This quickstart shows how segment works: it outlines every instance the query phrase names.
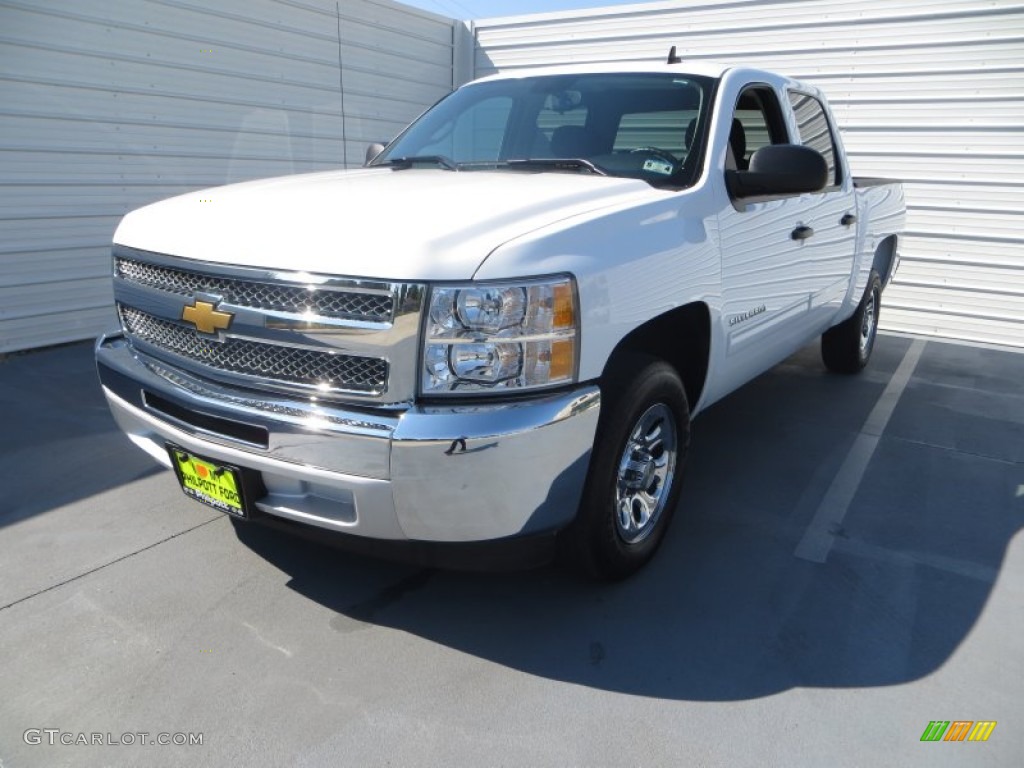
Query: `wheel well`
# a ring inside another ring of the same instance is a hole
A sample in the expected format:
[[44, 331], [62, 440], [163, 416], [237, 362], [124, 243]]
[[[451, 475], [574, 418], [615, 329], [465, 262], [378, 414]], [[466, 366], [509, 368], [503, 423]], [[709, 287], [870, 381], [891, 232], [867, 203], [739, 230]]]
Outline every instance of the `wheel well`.
[[675, 368], [682, 379], [690, 409], [695, 407], [701, 396], [707, 376], [710, 348], [710, 315], [706, 304], [698, 302], [672, 310], [645, 323], [627, 334], [617, 345], [609, 358], [602, 375], [603, 380], [615, 366], [619, 357], [630, 352], [645, 352], [665, 360]]
[[897, 236], [893, 235], [884, 239], [878, 246], [875, 253], [873, 267], [880, 277], [883, 288], [887, 286], [892, 277], [891, 270], [893, 265], [896, 252], [897, 240]]

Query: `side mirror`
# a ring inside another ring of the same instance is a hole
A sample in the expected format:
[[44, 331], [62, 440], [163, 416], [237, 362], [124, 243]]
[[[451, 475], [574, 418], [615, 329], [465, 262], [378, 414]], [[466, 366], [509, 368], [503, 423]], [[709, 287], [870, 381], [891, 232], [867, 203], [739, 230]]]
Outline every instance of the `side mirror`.
[[727, 171], [726, 180], [732, 198], [809, 193], [819, 191], [826, 186], [828, 178], [828, 164], [820, 153], [806, 146], [788, 144], [784, 145], [767, 145], [755, 151], [750, 161], [749, 171]]
[[369, 144], [366, 150], [364, 165], [367, 165], [381, 153], [385, 149], [386, 145], [380, 142], [374, 142]]

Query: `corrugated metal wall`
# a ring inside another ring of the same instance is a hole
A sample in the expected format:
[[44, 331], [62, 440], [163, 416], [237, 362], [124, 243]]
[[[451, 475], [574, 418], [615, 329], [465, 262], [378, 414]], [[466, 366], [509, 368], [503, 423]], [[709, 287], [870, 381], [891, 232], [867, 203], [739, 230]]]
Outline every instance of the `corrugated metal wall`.
[[[253, 178], [340, 167], [346, 153], [349, 166], [360, 165], [367, 142], [390, 138], [409, 120], [451, 89], [453, 77], [453, 21], [386, 0], [222, 0], [212, 4], [191, 0], [0, 0], [0, 353], [89, 337], [108, 326], [113, 318], [109, 276], [109, 244], [120, 215], [143, 204], [200, 187]], [[344, 67], [344, 124], [342, 114], [339, 29]]]
[[[910, 213], [902, 271], [887, 296], [884, 323], [887, 328], [1024, 346], [1024, 3], [1007, 0], [726, 0], [658, 3], [476, 22], [473, 67], [460, 58], [453, 21], [385, 0], [222, 0], [212, 6], [189, 0], [0, 0], [0, 352], [89, 337], [111, 321], [107, 252], [118, 217], [139, 205], [199, 187], [256, 177], [337, 167], [347, 150], [349, 166], [360, 164], [366, 142], [389, 138], [411, 118], [450, 89], [454, 64], [459, 78], [538, 63], [661, 60], [672, 43], [686, 56], [764, 65], [820, 85], [830, 96], [857, 174], [898, 176], [906, 180]], [[346, 120], [342, 124], [338, 29], [342, 39]]]
[[824, 89], [834, 107], [855, 174], [904, 178], [909, 208], [908, 232], [901, 249], [904, 261], [895, 284], [887, 291], [882, 325], [891, 329], [1024, 347], [1024, 3], [999, 0], [694, 0], [477, 21], [475, 25], [475, 76], [539, 64], [662, 60], [673, 43], [684, 57], [764, 66], [810, 82]]

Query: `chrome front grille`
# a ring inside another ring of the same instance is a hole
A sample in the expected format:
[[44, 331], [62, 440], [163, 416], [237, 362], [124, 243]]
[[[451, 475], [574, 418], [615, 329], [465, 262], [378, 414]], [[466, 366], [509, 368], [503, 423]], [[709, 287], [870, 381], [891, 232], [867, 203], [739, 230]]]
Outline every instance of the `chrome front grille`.
[[219, 296], [224, 302], [237, 306], [289, 313], [378, 323], [389, 322], [392, 318], [394, 301], [391, 295], [322, 288], [318, 286], [286, 285], [227, 277], [148, 263], [124, 257], [115, 257], [114, 266], [115, 276], [131, 283], [184, 296], [202, 293]]
[[414, 400], [420, 349], [419, 332], [426, 288], [423, 284], [234, 265], [148, 252], [116, 244], [113, 250], [114, 294], [123, 329], [136, 353], [202, 381], [237, 390], [239, 397], [259, 397], [259, 392], [313, 401], [329, 401], [401, 406]]
[[118, 309], [123, 327], [131, 338], [178, 356], [210, 369], [259, 378], [264, 381], [325, 391], [351, 392], [375, 395], [387, 389], [389, 365], [384, 359], [343, 354], [333, 351], [322, 351], [229, 337], [222, 341], [207, 337], [188, 327], [159, 318], [133, 307], [119, 304]]

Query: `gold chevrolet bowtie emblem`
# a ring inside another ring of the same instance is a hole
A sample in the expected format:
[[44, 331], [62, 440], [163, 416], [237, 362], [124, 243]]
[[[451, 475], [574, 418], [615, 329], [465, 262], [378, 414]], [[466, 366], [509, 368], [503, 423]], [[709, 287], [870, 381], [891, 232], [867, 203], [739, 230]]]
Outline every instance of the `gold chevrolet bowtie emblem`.
[[234, 316], [233, 314], [216, 310], [214, 304], [196, 299], [193, 306], [185, 306], [182, 312], [181, 319], [194, 325], [199, 333], [213, 334], [218, 330], [225, 330], [229, 328]]

